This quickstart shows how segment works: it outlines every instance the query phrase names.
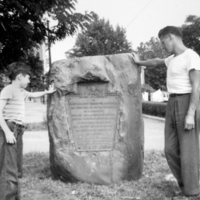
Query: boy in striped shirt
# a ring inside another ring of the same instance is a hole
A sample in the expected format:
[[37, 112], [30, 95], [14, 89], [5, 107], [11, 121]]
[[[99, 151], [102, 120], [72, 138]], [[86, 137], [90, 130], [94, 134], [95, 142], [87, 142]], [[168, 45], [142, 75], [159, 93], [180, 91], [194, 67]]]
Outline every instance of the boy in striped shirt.
[[34, 92], [32, 93], [25, 90], [30, 82], [30, 70], [28, 66], [21, 62], [16, 62], [9, 65], [10, 72], [9, 77], [12, 83], [3, 88], [0, 94], [0, 200], [20, 200], [18, 182], [18, 178], [22, 176], [22, 138], [24, 127], [25, 101], [28, 97], [35, 98], [43, 96], [55, 92], [54, 86], [50, 86], [48, 91], [38, 92]]

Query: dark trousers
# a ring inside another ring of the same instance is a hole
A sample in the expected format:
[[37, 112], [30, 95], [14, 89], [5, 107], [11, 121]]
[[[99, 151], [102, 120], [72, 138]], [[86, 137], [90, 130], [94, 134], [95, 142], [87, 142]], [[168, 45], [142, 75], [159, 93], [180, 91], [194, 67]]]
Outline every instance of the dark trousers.
[[18, 177], [22, 177], [22, 151], [23, 147], [22, 140], [23, 131], [23, 127], [17, 125], [12, 122], [7, 122], [7, 124], [11, 131], [14, 132], [17, 142], [14, 144], [8, 144], [5, 139], [5, 135], [2, 129], [0, 127], [0, 200], [18, 200], [20, 199]]
[[184, 130], [185, 118], [188, 110], [190, 98], [190, 94], [187, 95], [179, 96], [170, 98], [168, 102], [166, 114], [165, 129], [165, 152], [167, 161], [170, 168], [178, 183], [180, 188], [185, 195], [194, 195], [199, 194], [199, 138], [199, 134], [197, 118], [197, 112], [195, 118], [195, 128], [191, 130]]

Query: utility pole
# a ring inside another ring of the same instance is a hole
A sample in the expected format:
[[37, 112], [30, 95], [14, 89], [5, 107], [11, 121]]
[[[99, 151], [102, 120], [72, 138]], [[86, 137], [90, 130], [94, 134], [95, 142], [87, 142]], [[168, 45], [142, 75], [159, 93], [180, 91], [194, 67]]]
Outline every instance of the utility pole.
[[[49, 83], [49, 79], [51, 67], [52, 63], [51, 65], [51, 48], [50, 35], [48, 30], [48, 46], [49, 60], [49, 67], [48, 80], [48, 85]], [[49, 19], [47, 22], [47, 27], [49, 31]]]

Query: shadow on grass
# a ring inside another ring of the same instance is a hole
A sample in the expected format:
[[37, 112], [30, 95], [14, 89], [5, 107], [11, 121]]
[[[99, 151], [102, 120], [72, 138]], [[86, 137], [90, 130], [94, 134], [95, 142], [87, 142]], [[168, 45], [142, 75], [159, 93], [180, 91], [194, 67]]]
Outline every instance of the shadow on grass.
[[174, 182], [168, 182], [164, 180], [165, 175], [170, 173], [165, 159], [160, 151], [149, 151], [145, 152], [144, 169], [143, 176], [140, 180], [136, 181], [123, 181], [116, 184], [112, 184], [108, 186], [85, 184], [87, 183], [73, 183], [75, 184], [61, 182], [63, 181], [53, 179], [50, 171], [49, 160], [49, 155], [45, 153], [36, 153], [26, 154], [24, 157], [24, 177], [20, 181], [21, 188], [22, 200], [168, 200], [172, 199], [174, 189], [178, 189]]
[[32, 131], [43, 130], [47, 130], [47, 123], [45, 122], [41, 122], [39, 123], [30, 123], [26, 124], [26, 131]]

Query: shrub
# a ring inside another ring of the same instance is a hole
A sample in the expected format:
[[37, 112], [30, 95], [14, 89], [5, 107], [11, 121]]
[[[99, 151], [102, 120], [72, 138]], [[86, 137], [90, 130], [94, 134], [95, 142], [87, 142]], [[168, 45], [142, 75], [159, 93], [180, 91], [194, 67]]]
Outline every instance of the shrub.
[[167, 103], [163, 102], [142, 102], [142, 113], [145, 114], [156, 116], [163, 117], [165, 117], [166, 109], [166, 107]]
[[11, 82], [10, 81], [8, 77], [2, 72], [0, 72], [1, 73], [0, 76], [0, 91], [7, 85]]

